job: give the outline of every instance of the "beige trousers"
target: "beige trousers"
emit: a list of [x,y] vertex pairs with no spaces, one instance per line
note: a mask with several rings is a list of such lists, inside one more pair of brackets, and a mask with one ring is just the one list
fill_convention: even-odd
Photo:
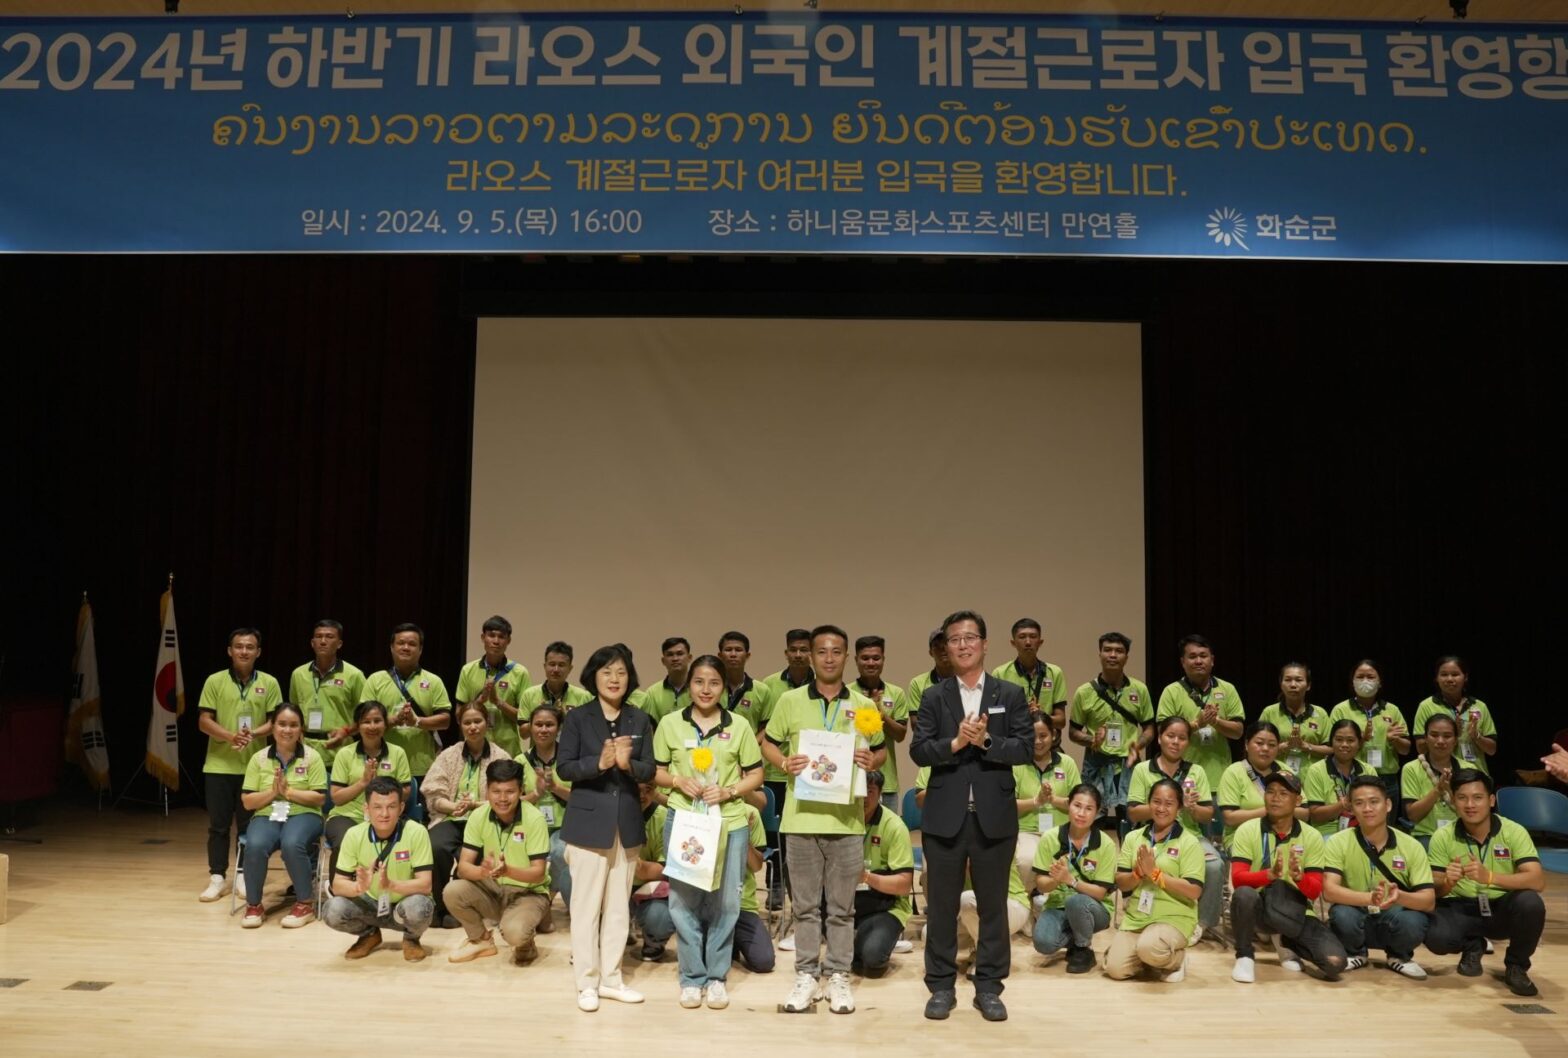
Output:
[[1114,934],[1105,958],[1105,973],[1113,979],[1126,979],[1137,975],[1145,966],[1163,972],[1175,970],[1181,965],[1189,938],[1175,927],[1164,923],[1152,923],[1139,932],[1119,930]]
[[549,897],[543,894],[525,891],[512,886],[501,886],[496,880],[488,879],[479,882],[457,879],[448,884],[444,895],[447,908],[459,922],[469,940],[480,941],[489,933],[484,924],[486,920],[498,922],[504,941],[514,948],[524,947],[533,942],[539,923],[549,912]]
[[602,986],[624,988],[621,969],[630,923],[630,902],[639,850],[625,850],[617,836],[614,846],[607,849],[589,849],[568,843],[564,852],[571,879],[570,917],[573,967],[577,991],[593,991]]

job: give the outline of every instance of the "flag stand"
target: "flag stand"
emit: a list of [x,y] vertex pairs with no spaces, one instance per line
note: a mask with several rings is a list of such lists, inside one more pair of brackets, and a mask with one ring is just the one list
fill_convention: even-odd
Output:
[[[140,797],[131,797],[129,793],[137,778],[143,775],[154,778],[146,773],[145,761],[139,765],[122,791],[111,806],[111,810],[118,808],[121,803],[127,801],[133,804],[161,807],[166,818],[169,814],[169,788],[160,781],[154,779],[158,786],[158,799],[151,799]],[[178,770],[184,779],[190,783],[192,790],[196,788],[196,782],[181,762]]]

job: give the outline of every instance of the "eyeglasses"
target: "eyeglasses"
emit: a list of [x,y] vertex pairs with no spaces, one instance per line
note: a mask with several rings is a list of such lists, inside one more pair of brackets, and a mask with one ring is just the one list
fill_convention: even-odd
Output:
[[966,633],[946,637],[946,643],[950,646],[971,646],[979,643],[983,640],[980,635],[972,633]]

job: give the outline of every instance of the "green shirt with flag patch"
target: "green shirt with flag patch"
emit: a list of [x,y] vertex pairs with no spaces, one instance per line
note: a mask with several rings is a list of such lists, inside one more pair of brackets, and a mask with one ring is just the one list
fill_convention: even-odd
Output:
[[[790,682],[787,669],[766,676],[762,682],[768,691],[769,716],[764,720],[764,728],[771,719],[772,713],[786,692],[799,688],[809,686],[814,678],[809,673],[804,683],[794,684]],[[765,766],[764,782],[793,782],[792,778],[787,773],[768,762]]]
[[[1342,887],[1359,892],[1370,893],[1378,883],[1388,880],[1373,864],[1367,853],[1367,845],[1357,827],[1338,832],[1325,843],[1325,873],[1338,875]],[[1374,851],[1402,890],[1411,892],[1434,888],[1433,878],[1427,853],[1413,836],[1388,826],[1383,847]]]
[[[488,858],[498,861],[505,860],[509,866],[526,868],[539,861],[547,861],[550,851],[550,835],[545,819],[533,804],[519,800],[516,817],[509,827],[496,819],[491,805],[487,804],[472,813],[465,824],[462,840],[464,847],[478,853],[479,863]],[[499,885],[547,895],[551,891],[547,865],[544,877],[539,882],[523,882],[504,876],[495,879]]]
[[[1438,782],[1430,771],[1424,755],[1418,755],[1417,759],[1406,763],[1401,770],[1401,800],[1408,803],[1418,801],[1430,794]],[[1412,831],[1417,837],[1430,837],[1439,829],[1458,825],[1458,815],[1450,798],[1437,798],[1423,819],[1415,822]],[[1455,760],[1450,763],[1453,771],[1459,771],[1460,761]]]
[[1229,721],[1244,721],[1244,709],[1241,697],[1234,686],[1223,680],[1214,678],[1206,692],[1201,694],[1183,678],[1166,686],[1162,692],[1156,713],[1157,720],[1163,720],[1170,716],[1180,716],[1189,721],[1191,733],[1185,757],[1202,767],[1207,774],[1211,789],[1218,790],[1221,779],[1232,758],[1228,739],[1216,728],[1198,728],[1197,721],[1202,707],[1212,704],[1218,706],[1218,718]]
[[[1375,703],[1372,712],[1372,738],[1364,740],[1358,759],[1380,775],[1392,775],[1398,773],[1400,766],[1398,754],[1388,740],[1388,729],[1396,724],[1404,726],[1403,713],[1392,703],[1380,701]],[[1364,729],[1369,715],[1354,699],[1339,702],[1330,712],[1330,726],[1341,719],[1351,719]]]
[[[778,746],[785,757],[795,755],[799,732],[807,730],[829,730],[855,736],[854,713],[861,708],[875,709],[871,702],[845,685],[831,706],[816,696],[815,684],[809,684],[785,693],[774,706],[765,737]],[[864,833],[863,798],[853,797],[844,805],[796,800],[795,781],[792,776],[787,782],[784,808],[780,823],[781,833],[836,835]],[[870,740],[870,749],[883,747],[884,737],[879,733]]]
[[739,687],[731,688],[726,685],[726,708],[746,720],[759,739],[765,729],[775,697],[769,686],[746,675]]
[[[334,759],[330,781],[331,786],[346,787],[358,783],[363,776],[367,758],[360,743],[356,741],[341,746]],[[402,748],[384,741],[376,775],[394,778],[401,785],[407,788],[412,778],[407,757]],[[359,821],[364,820],[365,794],[363,789],[354,799],[331,809],[329,818],[343,817]]]
[[[1340,773],[1336,759],[1330,756],[1313,761],[1302,776],[1302,804],[1306,807],[1318,807],[1339,802],[1343,794],[1348,793],[1350,783],[1356,776],[1375,774],[1358,760],[1352,762],[1352,775],[1348,778]],[[1352,825],[1353,816],[1339,816],[1314,825],[1326,839]]]
[[380,670],[367,677],[365,689],[367,699],[381,702],[388,712],[387,740],[401,747],[407,755],[409,765],[415,777],[424,777],[439,750],[434,732],[415,727],[402,727],[392,724],[393,719],[405,701],[411,701],[416,714],[427,717],[442,711],[451,712],[451,703],[442,680],[432,672],[418,667],[405,681],[401,690],[391,670]]
[[[1429,857],[1436,870],[1444,870],[1450,862],[1457,860],[1462,864],[1472,858],[1495,875],[1512,874],[1525,864],[1539,862],[1538,850],[1528,832],[1520,825],[1494,813],[1491,817],[1489,832],[1484,842],[1477,843],[1461,823],[1439,829],[1431,839]],[[1462,877],[1443,899],[1474,899],[1483,893],[1491,900],[1499,899],[1511,891]]]
[[[419,872],[434,872],[432,848],[426,828],[411,820],[400,820],[396,831],[385,840],[376,837],[371,822],[361,822],[346,832],[337,862],[337,873],[352,880],[361,866],[371,869],[373,884],[364,896],[375,902],[380,899],[379,873],[374,869],[378,855],[385,850],[386,877],[392,882],[408,882]],[[395,906],[404,895],[388,891],[388,901]],[[386,841],[393,841],[391,849],[386,851]]]
[[[1066,859],[1070,872],[1083,881],[1105,887],[1107,896],[1100,902],[1110,917],[1114,920],[1115,898],[1115,875],[1117,867],[1118,851],[1107,834],[1099,829],[1091,830],[1083,851],[1072,848],[1068,827],[1064,824],[1041,834],[1033,862],[1033,870],[1037,876],[1046,876],[1057,859]],[[1046,895],[1045,908],[1062,909],[1075,891],[1068,885],[1060,885]]]
[[[1262,779],[1273,772],[1257,773],[1248,761],[1243,760],[1230,765],[1223,773],[1216,796],[1217,809],[1222,813],[1227,810],[1257,810],[1265,807]],[[1230,849],[1237,827],[1226,823],[1222,840],[1225,848]],[[1289,769],[1283,768],[1276,761],[1271,771],[1289,773]]]
[[1026,674],[1020,668],[1017,658],[998,666],[990,672],[993,677],[1004,680],[1022,688],[1031,708],[1037,708],[1048,715],[1059,706],[1065,707],[1068,692],[1062,669],[1056,665],[1037,658],[1034,672]]
[[575,708],[593,701],[594,696],[581,686],[568,683],[564,684],[561,693],[557,695],[551,693],[546,684],[538,683],[526,688],[519,697],[519,726],[527,725],[535,709],[546,703],[555,705],[564,714]]
[[[517,709],[520,719],[526,716],[520,708],[521,698],[530,685],[529,670],[521,664],[510,660],[492,670],[482,657],[466,663],[461,670],[456,688],[456,701],[461,704],[477,700],[482,693],[486,682],[494,677],[496,699]],[[514,720],[498,705],[487,702],[490,737],[515,760],[521,753],[522,738],[519,729],[520,720]]]
[[[1173,778],[1182,788],[1185,793],[1189,786],[1196,794],[1199,805],[1213,805],[1213,794],[1204,769],[1190,761],[1184,760],[1174,776],[1169,776],[1159,769],[1156,757],[1138,763],[1133,769],[1129,782],[1128,803],[1130,807],[1147,805],[1153,787],[1160,779]],[[1183,827],[1195,833],[1201,833],[1201,827],[1188,809],[1182,807],[1177,818]]]
[[[850,686],[874,702],[881,702],[888,708],[891,718],[895,721],[907,724],[910,714],[910,706],[904,691],[894,684],[885,682],[877,692],[868,691],[858,679]],[[883,792],[897,794],[900,790],[895,749],[890,743],[886,757],[881,769],[884,781]]]
[[1326,709],[1308,703],[1300,717],[1291,714],[1282,703],[1276,702],[1264,708],[1257,721],[1272,723],[1280,733],[1279,758],[1283,766],[1299,775],[1303,775],[1308,766],[1323,758],[1304,749],[1294,750],[1287,746],[1294,729],[1298,727],[1303,744],[1320,746],[1327,744],[1331,724]]
[[[293,789],[326,793],[328,787],[327,772],[322,754],[307,745],[285,767],[286,784]],[[250,758],[242,786],[244,792],[256,792],[271,789],[275,770],[279,766],[275,746]],[[314,814],[323,815],[323,808],[288,801],[289,815]],[[270,813],[270,804],[254,811],[254,815],[261,818]]]
[[[864,849],[864,867],[867,872],[877,875],[894,875],[914,872],[914,863],[910,833],[897,814],[880,805],[865,828]],[[912,902],[909,894],[895,898],[889,912],[903,925],[907,923],[912,913]]]
[[1482,736],[1495,739],[1497,733],[1494,720],[1487,704],[1479,699],[1466,698],[1457,712],[1436,695],[1422,701],[1417,708],[1412,737],[1424,735],[1427,720],[1434,715],[1446,715],[1455,719],[1458,738],[1454,751],[1456,764],[1489,774],[1487,755],[1469,738],[1469,720],[1472,713],[1477,716],[1478,733]]
[[297,667],[291,675],[288,700],[298,704],[305,715],[306,741],[323,755],[325,765],[329,768],[337,752],[326,750],[327,736],[352,723],[355,708],[364,698],[363,692],[365,677],[358,668],[339,659],[332,669],[324,676],[315,669],[314,661]]
[[[1294,850],[1304,874],[1313,871],[1322,872],[1326,866],[1324,838],[1317,829],[1293,817],[1290,830],[1283,841],[1265,817],[1245,821],[1235,832],[1231,846],[1231,860],[1249,865],[1252,871],[1271,871],[1277,861],[1281,866],[1280,879],[1300,891],[1300,884],[1288,873],[1289,855]],[[1307,916],[1316,917],[1312,901],[1308,901]]]
[[[551,831],[557,830],[564,824],[564,817],[569,802],[558,799],[544,787],[539,775],[545,768],[553,768],[559,757],[547,762],[540,760],[530,744],[519,759],[525,764],[530,781],[525,787],[525,793],[538,792],[539,798],[536,805],[544,816]],[[572,784],[555,775],[555,785],[570,790]]]
[[[1099,676],[1083,684],[1074,693],[1068,721],[1092,736],[1102,725],[1106,727],[1106,738],[1098,751],[1104,755],[1125,757],[1141,735],[1143,727],[1153,723],[1155,703],[1146,685],[1130,677],[1125,678],[1120,688],[1113,688]],[[1110,704],[1111,700],[1135,720],[1130,720]]]
[[[1205,858],[1196,833],[1185,829],[1178,820],[1162,841],[1154,841],[1152,824],[1132,831],[1123,844],[1117,865],[1117,873],[1132,873],[1139,846],[1148,846],[1153,850],[1156,869],[1202,887],[1205,877]],[[1184,935],[1190,935],[1197,923],[1197,901],[1179,897],[1167,889],[1161,889],[1151,878],[1145,878],[1127,894],[1121,929],[1135,933],[1154,923],[1165,923],[1178,929]],[[1152,906],[1144,910],[1145,893],[1152,894]]]
[[[265,672],[254,670],[248,680],[240,681],[230,669],[212,674],[203,685],[198,706],[201,711],[212,714],[218,725],[231,732],[260,728],[283,700],[277,681]],[[209,736],[203,772],[244,776],[248,760],[264,748],[264,740],[254,739],[243,749],[235,749],[229,742]]]
[[[767,836],[760,813],[755,807],[746,804],[748,839],[751,848],[762,850],[767,848]],[[748,864],[743,871],[740,901],[740,910],[760,914],[760,910],[756,895],[756,876]]]
[[656,730],[666,715],[683,710],[692,704],[688,687],[682,687],[678,693],[671,688],[667,677],[652,686],[643,689],[645,695],[639,706],[651,719]]
[[[1022,801],[1035,799],[1044,785],[1049,784],[1052,797],[1066,797],[1081,781],[1079,766],[1073,758],[1054,748],[1050,759],[1042,770],[1033,759],[1028,764],[1016,765],[1012,769],[1015,781],[1015,800]],[[1043,834],[1067,822],[1067,813],[1048,804],[1019,815],[1020,831]]]
[[[654,737],[654,761],[675,777],[694,779],[720,787],[734,786],[746,775],[762,766],[762,758],[756,737],[745,719],[727,710],[719,709],[715,725],[704,735],[695,723],[693,707],[688,706],[659,720]],[[736,796],[720,805],[725,832],[746,828],[746,803]],[[697,811],[694,801],[675,786],[668,791],[668,804],[671,809]],[[713,764],[707,774],[699,773],[691,761],[692,751],[705,747],[713,753]]]

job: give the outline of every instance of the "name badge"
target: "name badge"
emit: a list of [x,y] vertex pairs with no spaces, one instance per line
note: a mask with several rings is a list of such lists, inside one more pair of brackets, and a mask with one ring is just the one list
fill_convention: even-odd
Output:
[[1213,741],[1214,729],[1210,726],[1203,726],[1199,731],[1200,742],[1207,745]]
[[283,800],[276,800],[272,802],[271,809],[269,816],[269,821],[276,822],[286,822],[290,814],[290,802]]
[[555,825],[555,806],[552,804],[541,805],[541,811],[548,825],[552,827]]
[[1488,895],[1484,891],[1478,895],[1478,907],[1482,917],[1491,917],[1492,912]]
[[1450,819],[1438,819],[1436,825],[1438,829],[1441,829],[1453,825],[1454,820]]
[[1476,750],[1473,744],[1467,742],[1461,744],[1461,752],[1463,759],[1474,762],[1477,758]]
[[240,732],[245,733],[251,731],[252,722],[251,717],[247,714],[241,714],[238,718],[238,728]]
[[309,712],[308,719],[308,727],[312,730],[318,730],[322,729],[324,716],[322,710],[318,709],[314,709]]
[[1152,913],[1155,900],[1155,894],[1153,888],[1144,888],[1140,894],[1138,902],[1138,909],[1141,913],[1146,914]]
[[1302,770],[1303,758],[1298,754],[1292,754],[1288,759],[1287,767],[1291,772],[1300,773]]
[[694,749],[698,747],[699,741],[693,737],[688,739],[684,740],[684,748],[689,749]]
[[1005,714],[1005,707],[1001,706],[993,706],[988,709],[988,714],[993,715]]
[[1372,748],[1367,751],[1367,762],[1369,766],[1375,769],[1381,767],[1383,763],[1383,752],[1381,748]]
[[1123,733],[1120,724],[1107,730],[1106,744],[1108,748],[1115,749],[1120,749],[1122,745],[1122,741]]

